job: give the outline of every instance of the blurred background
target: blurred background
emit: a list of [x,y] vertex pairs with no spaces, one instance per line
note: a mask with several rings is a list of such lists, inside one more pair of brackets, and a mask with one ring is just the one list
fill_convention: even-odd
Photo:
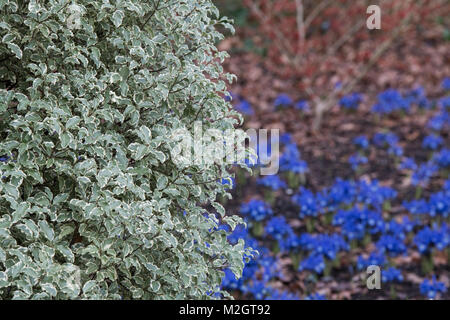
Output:
[[[280,129],[281,138],[280,172],[273,176],[261,176],[256,164],[253,177],[237,169],[232,191],[233,200],[222,200],[228,211],[242,215],[248,228],[238,227],[229,240],[233,242],[241,238],[261,254],[246,266],[243,278],[238,280],[228,271],[222,285],[238,299],[448,299],[450,248],[450,182],[449,178],[450,152],[449,126],[450,88],[450,2],[445,0],[215,0],[221,14],[234,19],[235,34],[228,33],[218,47],[231,53],[224,66],[225,70],[238,76],[229,88],[233,97],[232,104],[245,118],[244,128]],[[365,268],[372,263],[381,267],[382,290],[367,289]],[[381,29],[369,30],[366,26],[368,5],[378,5],[381,10]]]

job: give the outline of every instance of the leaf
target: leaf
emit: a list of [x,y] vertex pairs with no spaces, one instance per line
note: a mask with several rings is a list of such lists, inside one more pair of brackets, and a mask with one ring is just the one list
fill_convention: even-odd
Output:
[[8,43],[7,45],[10,50],[15,54],[18,59],[22,59],[22,49],[21,51],[20,47],[13,43]]
[[0,288],[9,286],[10,285],[8,281],[8,277],[6,273],[2,271],[0,271]]
[[147,126],[143,125],[139,130],[138,134],[142,141],[143,142],[147,144],[149,144],[151,141],[151,131]]
[[161,284],[158,282],[160,281],[150,280],[150,288],[152,292],[158,292],[160,289],[161,288]]
[[75,127],[80,121],[81,119],[77,116],[73,116],[75,117],[71,117],[67,122],[66,125],[66,129],[71,129]]
[[63,134],[62,132],[61,139],[61,146],[62,148],[66,148],[71,142],[71,137],[70,133],[66,132],[64,132]]
[[67,246],[59,245],[58,244],[57,248],[60,253],[69,261],[67,262],[73,263],[75,259],[75,257],[73,253]]
[[90,292],[97,284],[98,283],[94,280],[90,280],[88,281],[84,284],[82,290],[84,294],[85,292],[85,294]]
[[19,204],[13,214],[13,221],[15,222],[19,221],[24,217],[26,213],[29,209],[30,208],[30,204],[26,202],[23,202]]
[[113,13],[112,17],[112,21],[116,27],[119,27],[122,23],[123,17],[124,19],[124,14],[122,10],[117,10]]
[[39,224],[40,229],[48,240],[53,241],[54,237],[54,232],[53,230],[46,221],[40,219]]
[[2,38],[2,42],[4,43],[8,43],[14,40],[15,38],[15,36],[13,34],[9,33],[8,33]]
[[41,284],[42,289],[48,293],[49,295],[53,297],[57,295],[57,291],[54,285],[50,284],[51,283],[47,283],[45,284]]
[[166,176],[162,175],[157,179],[157,189],[160,190],[164,189],[167,186],[168,182],[168,178]]

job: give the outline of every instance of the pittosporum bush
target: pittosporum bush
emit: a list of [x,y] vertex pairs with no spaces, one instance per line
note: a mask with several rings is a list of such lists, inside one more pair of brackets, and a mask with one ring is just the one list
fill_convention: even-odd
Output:
[[233,245],[227,241],[227,229],[218,225],[227,224],[232,228],[242,221],[235,216],[225,216],[224,208],[215,200],[222,196],[230,196],[223,181],[231,177],[228,162],[198,162],[182,166],[178,165],[170,153],[175,144],[169,138],[176,129],[185,128],[192,133],[192,123],[200,122],[204,130],[235,131],[241,120],[223,96],[227,95],[225,81],[231,81],[233,76],[222,72],[221,63],[227,54],[216,49],[215,43],[223,37],[216,29],[219,24],[232,29],[227,19],[219,18],[217,8],[208,0],[161,1],[119,0],[70,0],[26,1],[0,0],[0,247],[0,299],[131,299],[212,298],[227,294],[219,289],[224,268],[230,268],[237,276],[241,274],[245,258],[252,254],[242,240]]

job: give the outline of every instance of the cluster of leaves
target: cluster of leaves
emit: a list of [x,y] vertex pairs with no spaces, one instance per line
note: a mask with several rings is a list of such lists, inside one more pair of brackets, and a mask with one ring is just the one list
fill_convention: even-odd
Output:
[[215,200],[219,196],[229,196],[220,179],[230,177],[226,163],[207,165],[197,163],[180,168],[171,157],[172,146],[169,138],[173,131],[182,127],[191,128],[192,122],[201,121],[205,129],[233,130],[241,118],[222,97],[227,94],[225,82],[233,79],[232,75],[224,74],[221,65],[227,54],[216,49],[215,44],[224,37],[215,29],[219,25],[231,28],[228,20],[220,19],[216,7],[208,0],[159,1],[122,0],[102,1],[80,0],[21,1],[0,0],[0,299],[129,299],[216,298],[225,266],[239,277],[244,265],[244,254],[251,257],[242,240],[232,244],[226,240],[227,232],[217,228],[219,222],[234,228],[241,218],[225,215],[224,208]]
[[[262,255],[245,265],[242,279],[237,279],[228,271],[222,283],[224,288],[244,296],[259,299],[301,299],[299,292],[279,291],[279,282],[293,283],[291,271],[296,279],[316,283],[324,277],[337,274],[332,270],[346,270],[352,276],[365,274],[365,269],[372,264],[382,267],[382,281],[395,292],[393,284],[404,282],[407,270],[417,270],[425,279],[416,289],[426,297],[433,299],[447,292],[446,285],[437,279],[442,269],[435,265],[436,257],[450,257],[450,181],[449,177],[450,161],[448,139],[450,124],[448,113],[450,105],[448,101],[449,78],[445,78],[440,89],[445,97],[435,100],[428,99],[423,89],[411,90],[404,94],[392,89],[380,94],[378,104],[382,101],[385,110],[415,116],[425,108],[433,112],[426,128],[430,133],[422,141],[423,151],[429,154],[427,161],[416,165],[417,159],[406,156],[405,142],[393,132],[382,130],[369,137],[365,135],[356,136],[353,140],[357,153],[348,160],[354,169],[352,179],[336,178],[333,184],[318,190],[312,190],[301,184],[303,179],[292,179],[292,176],[309,175],[308,171],[295,171],[296,166],[287,168],[278,175],[258,178],[255,182],[259,192],[241,206],[241,213],[249,228],[237,228],[229,238],[234,242],[243,238],[247,245],[257,249]],[[368,156],[382,150],[396,166],[399,175],[408,177],[410,193],[404,194],[392,187],[382,185],[379,181],[362,177],[360,165],[369,171],[373,165]],[[283,146],[280,164],[287,158],[301,159],[298,148],[290,134],[285,133],[280,139]],[[274,108],[294,106],[293,99],[283,93],[273,102]],[[306,299],[323,299],[324,295],[317,295],[313,284],[302,296]],[[412,265],[401,263],[401,257],[407,257],[415,254],[421,257]],[[440,182],[438,190],[430,189],[424,197],[422,190],[429,187],[431,181]],[[446,116],[439,127],[432,126],[433,118]],[[388,116],[391,112],[379,113],[372,109],[373,117]],[[365,162],[356,164],[352,159],[364,156]],[[295,217],[281,208],[291,208],[293,204]],[[288,273],[286,269],[286,257],[290,260]],[[359,102],[353,104],[352,108],[358,108]],[[342,108],[347,112],[347,106],[344,102]],[[399,105],[408,107],[397,109]]]

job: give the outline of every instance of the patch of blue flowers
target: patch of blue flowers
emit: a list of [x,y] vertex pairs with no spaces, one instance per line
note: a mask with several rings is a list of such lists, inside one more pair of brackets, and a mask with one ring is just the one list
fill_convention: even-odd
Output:
[[406,112],[410,110],[410,106],[411,104],[410,99],[405,98],[399,91],[393,89],[389,89],[378,95],[378,100],[376,104],[372,107],[372,111],[381,115],[388,114],[398,111],[404,111]]
[[341,98],[339,102],[339,105],[344,108],[347,109],[352,110],[356,110],[359,106],[363,99],[362,95],[358,93],[352,93]]
[[[430,116],[425,129],[426,133],[418,142],[420,151],[417,157],[406,156],[410,149],[403,137],[391,131],[381,130],[372,136],[358,135],[350,140],[355,153],[348,155],[348,165],[354,170],[349,179],[336,177],[331,185],[320,188],[308,183],[302,182],[294,188],[286,177],[299,176],[311,173],[307,163],[302,159],[300,149],[290,134],[285,133],[280,136],[282,147],[279,161],[280,175],[262,176],[250,181],[260,188],[254,189],[264,193],[237,207],[247,226],[238,225],[227,240],[235,244],[242,238],[246,246],[258,251],[256,257],[245,263],[242,277],[237,279],[230,269],[225,269],[222,287],[239,296],[252,299],[309,300],[322,300],[327,298],[327,294],[318,294],[323,290],[313,286],[305,291],[291,291],[279,284],[292,281],[292,274],[315,283],[329,276],[334,268],[348,271],[352,276],[365,274],[367,266],[376,265],[381,268],[382,282],[392,288],[408,281],[407,272],[417,269],[423,281],[417,288],[424,298],[437,299],[448,291],[444,281],[439,281],[440,269],[434,266],[433,256],[450,257],[450,180],[448,176],[450,167],[449,131],[450,125],[450,97],[446,96],[435,101],[428,98],[424,88],[418,87],[405,93],[390,88],[379,95],[371,111],[384,116],[398,111],[411,113],[419,107]],[[379,153],[388,157],[398,171],[395,176],[404,180],[399,188],[396,181],[388,183],[375,179],[371,167],[378,159]],[[308,102],[304,99],[296,102],[286,94],[281,94],[273,101],[276,107],[292,107],[304,111],[309,110]],[[362,94],[355,93],[342,97],[339,103],[342,108],[357,110],[362,102]],[[239,98],[236,108],[245,114],[250,114],[251,107],[245,99]],[[445,78],[441,85],[443,90],[450,91],[450,78]],[[268,200],[266,193],[274,193],[277,201]],[[233,188],[234,182],[222,181],[229,188]],[[360,168],[364,165],[366,173],[360,177]],[[286,272],[291,273],[289,280],[285,280]],[[403,259],[413,255],[414,259]],[[8,160],[2,156],[0,161]]]

